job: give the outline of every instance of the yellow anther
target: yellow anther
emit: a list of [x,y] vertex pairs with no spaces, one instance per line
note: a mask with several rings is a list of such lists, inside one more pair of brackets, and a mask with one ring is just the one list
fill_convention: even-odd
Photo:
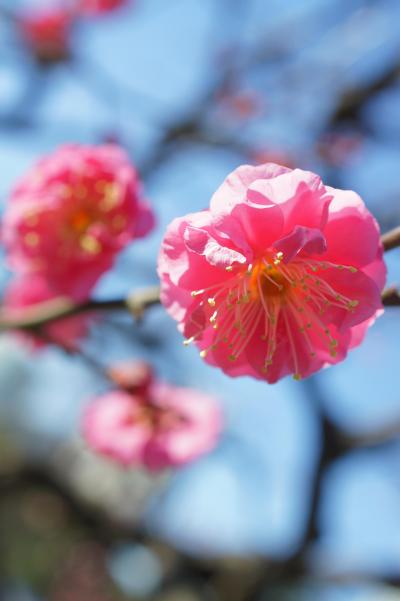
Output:
[[301,374],[297,373],[296,373],[293,375],[293,379],[296,381],[300,381],[302,378]]
[[78,199],[84,199],[87,195],[88,192],[86,187],[82,184],[78,184],[75,188],[75,193]]
[[214,298],[208,298],[207,300],[208,304],[212,307],[214,307],[216,303]]
[[352,300],[350,301],[349,301],[348,305],[350,308],[354,308],[358,306],[359,305],[359,301],[357,300]]
[[38,218],[37,214],[33,213],[29,214],[25,217],[25,222],[27,226],[33,227],[37,225],[38,223]]
[[207,355],[207,350],[202,350],[201,352],[200,350],[200,354],[199,352],[201,358],[205,358]]
[[104,195],[102,200],[99,205],[101,209],[106,212],[112,210],[119,203],[120,197],[120,189],[117,183],[110,183],[105,185],[104,190]]
[[34,247],[38,246],[39,242],[40,239],[38,234],[34,232],[28,232],[24,237],[25,242],[28,246],[33,247]]
[[97,254],[101,252],[102,248],[100,243],[94,236],[87,234],[80,238],[80,247],[85,251],[90,254]]

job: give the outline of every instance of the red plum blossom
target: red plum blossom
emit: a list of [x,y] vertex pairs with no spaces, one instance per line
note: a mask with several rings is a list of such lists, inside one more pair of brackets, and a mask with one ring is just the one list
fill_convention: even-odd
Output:
[[125,467],[142,466],[150,470],[156,470],[183,465],[209,451],[216,445],[222,426],[222,416],[218,405],[212,397],[193,389],[175,387],[164,383],[154,381],[145,389],[129,392],[125,390],[116,390],[108,392],[94,399],[85,412],[83,420],[83,434],[89,447]]
[[9,263],[12,269],[25,277],[29,274],[39,274],[46,279],[54,294],[80,300],[85,299],[102,274],[111,268],[117,255],[134,239],[146,235],[153,227],[153,214],[147,203],[142,198],[142,187],[137,174],[124,150],[115,145],[88,146],[75,144],[63,146],[37,163],[19,182],[12,194],[3,218],[3,238]]
[[381,294],[386,278],[378,225],[357,193],[332,188],[323,184],[319,176],[307,171],[268,163],[254,167],[245,164],[229,175],[212,197],[209,209],[175,219],[168,228],[162,244],[159,260],[162,303],[178,322],[186,344],[195,343],[205,361],[232,376],[247,375],[273,383],[291,373],[297,380],[344,359],[348,350],[361,343],[368,328],[382,309]]
[[18,18],[17,24],[19,28],[21,36],[25,44],[32,54],[41,62],[55,62],[66,59],[70,55],[71,36],[73,21],[71,11],[57,6],[56,8],[43,11],[30,12],[26,14],[21,14]]

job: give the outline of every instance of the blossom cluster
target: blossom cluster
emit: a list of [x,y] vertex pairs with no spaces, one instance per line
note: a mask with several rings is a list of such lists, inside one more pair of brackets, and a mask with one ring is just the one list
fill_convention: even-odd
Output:
[[[160,250],[158,268],[161,284],[161,302],[177,322],[186,346],[196,344],[204,361],[233,377],[250,376],[273,383],[291,373],[297,380],[344,359],[348,351],[361,343],[367,331],[382,310],[381,293],[387,277],[378,225],[356,192],[335,189],[325,185],[315,173],[268,163],[256,166],[243,165],[230,174],[214,194],[208,209],[177,218],[167,228]],[[99,278],[112,267],[116,257],[131,241],[150,233],[155,220],[149,204],[143,199],[141,182],[126,153],[116,145],[85,146],[65,145],[39,161],[15,186],[3,216],[2,237],[8,263],[16,276],[5,293],[2,317],[23,315],[27,307],[62,297],[77,303],[88,301]],[[212,449],[219,437],[222,421],[217,402],[206,394],[157,381],[148,364],[132,363],[108,369],[108,375],[115,388],[92,400],[83,418],[83,435],[91,448],[125,466],[143,466],[151,470],[181,465]],[[45,337],[69,347],[86,331],[86,321],[80,315],[46,325]]]
[[72,52],[72,38],[74,26],[85,17],[91,17],[107,14],[127,4],[129,0],[65,0],[64,4],[57,4],[53,7],[20,12],[17,16],[16,21],[21,38],[30,53],[42,64],[53,63],[68,59]]
[[[152,230],[154,219],[150,206],[142,197],[142,186],[135,169],[124,150],[114,145],[87,146],[79,145],[66,145],[39,161],[18,183],[12,193],[3,217],[2,236],[8,263],[16,276],[5,296],[6,309],[15,317],[24,307],[59,297],[66,297],[74,301],[87,300],[98,279],[111,268],[118,254],[134,239],[142,237]],[[75,319],[68,321],[71,335],[84,331],[83,324]],[[52,329],[60,332],[60,324],[53,324]]]

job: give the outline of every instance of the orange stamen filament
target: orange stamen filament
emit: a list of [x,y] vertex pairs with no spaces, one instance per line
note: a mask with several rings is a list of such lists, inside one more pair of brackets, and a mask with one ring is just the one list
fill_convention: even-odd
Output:
[[329,328],[320,318],[329,307],[335,307],[352,312],[359,302],[339,293],[323,278],[316,275],[318,271],[334,268],[356,273],[357,269],[351,266],[338,265],[325,261],[296,258],[289,264],[283,263],[283,254],[271,254],[239,270],[221,284],[215,284],[209,287],[192,292],[192,298],[200,298],[196,305],[204,311],[206,320],[203,325],[190,316],[189,323],[196,330],[184,344],[200,341],[205,330],[211,327],[217,330],[212,344],[201,352],[202,356],[222,345],[226,345],[227,358],[233,361],[237,360],[250,344],[260,326],[263,333],[259,335],[267,344],[263,372],[267,371],[273,360],[277,345],[278,321],[286,332],[292,359],[295,379],[300,379],[299,362],[300,349],[294,335],[295,327],[302,333],[305,345],[310,356],[314,357],[319,348],[308,334],[308,330],[312,330],[332,356],[336,355],[337,341],[333,338]]

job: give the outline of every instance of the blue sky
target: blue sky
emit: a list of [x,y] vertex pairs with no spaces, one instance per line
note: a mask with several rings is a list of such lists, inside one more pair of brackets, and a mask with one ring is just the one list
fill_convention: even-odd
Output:
[[[139,164],[151,150],[163,124],[188,112],[215,75],[215,48],[223,49],[240,32],[242,53],[256,38],[274,43],[290,30],[284,41],[293,52],[283,68],[273,65],[246,78],[246,84],[265,92],[269,109],[262,121],[244,128],[241,137],[302,155],[327,121],[344,86],[369,80],[396,57],[400,46],[399,2],[387,0],[371,3],[354,0],[268,2],[260,0],[240,19],[239,2],[221,2],[233,8],[224,21],[219,20],[223,11],[216,0],[137,0],[134,8],[95,23],[86,22],[76,34],[77,54],[90,71],[97,65],[115,83],[102,98],[82,76],[63,66],[49,74],[34,109],[41,126],[30,130],[0,131],[1,196],[3,200],[15,180],[38,156],[67,141],[96,142],[109,133],[117,133]],[[110,328],[92,336],[87,348],[95,353],[99,341],[109,336],[100,356],[103,361],[125,357],[132,353],[154,360],[161,376],[180,384],[202,388],[220,397],[227,415],[227,431],[216,451],[173,477],[166,493],[153,501],[148,517],[159,532],[185,549],[209,553],[229,552],[285,555],[299,537],[318,440],[312,408],[301,384],[286,380],[272,387],[249,379],[232,380],[203,364],[194,349],[183,349],[174,324],[158,307],[151,312],[142,327],[145,334],[156,331],[163,344],[157,355]],[[400,455],[398,447],[374,453],[355,453],[332,469],[326,482],[323,521],[326,534],[318,550],[319,561],[360,570],[400,572]],[[39,439],[59,440],[74,432],[83,402],[100,387],[84,367],[51,349],[31,360],[7,340],[0,340],[0,391],[3,414],[26,433],[34,446]],[[154,234],[123,252],[114,271],[103,278],[96,291],[98,297],[121,294],[134,287],[156,282],[155,263],[160,240],[166,226],[175,215],[203,208],[220,182],[241,160],[240,156],[224,150],[192,145],[175,153],[146,181],[146,192],[157,212],[158,226]],[[363,346],[352,353],[346,362],[319,375],[327,410],[334,419],[349,431],[363,432],[400,417],[400,402],[393,380],[400,360],[397,310],[392,309],[373,326]],[[370,132],[357,159],[341,171],[341,184],[358,191],[377,215],[399,216],[399,88],[378,95],[362,109]],[[31,67],[6,39],[0,47],[0,111],[13,106]],[[365,592],[332,590],[323,601],[367,601]],[[389,257],[389,281],[399,280],[399,252]],[[29,384],[16,395],[11,409],[9,393],[26,372]],[[305,167],[318,169],[318,159],[307,157]]]

